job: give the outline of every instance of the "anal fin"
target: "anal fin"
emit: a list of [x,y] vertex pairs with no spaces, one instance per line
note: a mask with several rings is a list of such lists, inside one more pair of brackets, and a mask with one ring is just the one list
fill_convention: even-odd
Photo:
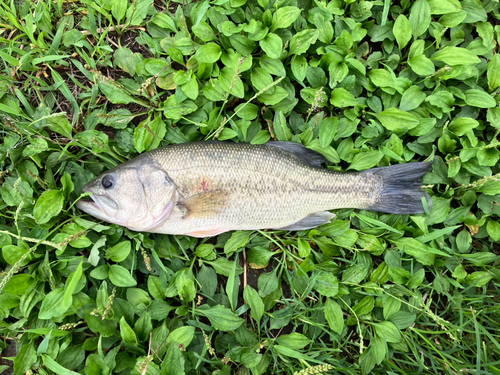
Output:
[[212,229],[208,230],[202,230],[196,231],[189,233],[185,234],[192,237],[196,237],[200,238],[216,236],[217,235],[228,231],[229,230],[217,229]]
[[309,215],[302,219],[292,224],[285,227],[279,228],[274,228],[280,230],[302,230],[311,229],[326,223],[330,222],[331,219],[335,217],[335,215],[327,211],[320,212]]

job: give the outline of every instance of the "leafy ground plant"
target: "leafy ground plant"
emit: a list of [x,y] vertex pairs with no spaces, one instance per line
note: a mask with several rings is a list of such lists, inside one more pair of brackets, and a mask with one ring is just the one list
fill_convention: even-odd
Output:
[[[0,186],[0,268],[0,349],[15,341],[14,373],[65,374],[304,374],[321,373],[344,374],[500,374],[499,295],[500,185],[499,162],[500,4],[492,0],[365,1],[361,0],[246,0],[156,1],[150,0],[0,1]],[[324,155],[334,170],[357,170],[416,161],[433,161],[433,170],[423,181],[432,197],[432,210],[411,217],[350,210],[338,210],[336,221],[312,230],[297,232],[272,231],[234,232],[207,239],[138,233],[97,221],[77,210],[73,204],[82,194],[82,186],[101,172],[141,153],[164,145],[212,139],[260,144],[273,140],[298,142]]]

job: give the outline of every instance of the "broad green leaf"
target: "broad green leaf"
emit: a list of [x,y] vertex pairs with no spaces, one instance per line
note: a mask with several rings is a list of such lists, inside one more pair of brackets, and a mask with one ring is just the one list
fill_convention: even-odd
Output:
[[177,328],[170,333],[167,338],[166,342],[170,344],[178,345],[182,344],[185,348],[191,343],[194,338],[195,332],[195,328],[191,326],[185,326]]
[[290,54],[300,55],[305,53],[314,42],[318,39],[319,33],[317,29],[306,29],[295,34],[292,38],[290,42]]
[[71,305],[73,300],[72,297],[79,283],[82,276],[83,271],[82,270],[83,262],[82,260],[76,270],[76,271],[69,276],[64,288],[64,294],[62,302],[64,306],[69,306]]
[[64,299],[64,288],[57,288],[52,291],[46,295],[42,302],[39,315],[40,319],[50,319],[61,315],[71,306],[71,301],[65,301],[68,303],[64,305],[63,297]]
[[209,63],[207,64],[215,63],[220,57],[222,53],[221,48],[218,44],[210,42],[198,48],[195,55],[196,59],[201,63]]
[[265,38],[259,41],[259,44],[264,52],[271,58],[278,59],[281,55],[283,48],[283,42],[281,38],[277,35],[273,33],[268,33]]
[[118,24],[120,24],[122,19],[124,18],[127,10],[128,4],[128,0],[113,0],[112,5],[112,13]]
[[365,151],[367,152],[362,152],[355,155],[351,164],[348,169],[353,169],[358,171],[368,169],[374,167],[383,157],[383,153],[378,151]]
[[401,99],[400,106],[401,111],[409,111],[419,107],[424,101],[427,95],[421,90],[419,86],[412,85],[405,91]]
[[273,124],[273,128],[276,135],[277,140],[282,141],[290,141],[292,137],[292,134],[287,124],[285,117],[282,112],[278,111],[280,112],[276,112]]
[[488,85],[490,90],[493,90],[500,86],[500,55],[496,54],[493,58],[488,65],[487,70],[488,68],[487,73]]
[[119,287],[129,287],[137,285],[137,283],[128,270],[121,266],[116,264],[114,264],[109,267],[109,278],[112,284]]
[[126,316],[122,316],[120,320],[120,334],[122,339],[125,343],[133,345],[137,345],[138,342],[137,337],[134,331],[130,326],[126,320],[125,317]]
[[325,272],[321,272],[319,276],[317,277],[314,285],[314,289],[319,293],[327,297],[334,297],[338,294],[339,288],[339,282],[336,276]]
[[462,6],[458,0],[428,0],[431,10],[431,14],[446,14],[459,12],[462,10]]
[[124,261],[127,257],[129,254],[131,250],[131,243],[128,241],[122,241],[111,248],[107,249],[105,253],[105,257],[112,260],[113,261],[118,263]]
[[391,321],[385,321],[380,323],[372,323],[373,326],[377,335],[383,338],[388,342],[392,343],[396,343],[401,342],[402,338],[400,331],[396,327]]
[[250,307],[252,316],[257,322],[259,324],[264,313],[264,304],[258,292],[249,285],[246,285],[244,292],[243,297]]
[[281,7],[276,10],[273,15],[271,31],[282,28],[286,28],[290,26],[299,16],[301,11],[299,8],[292,6],[284,6],[286,7]]
[[409,21],[414,39],[416,39],[427,31],[431,22],[431,8],[427,0],[419,0],[415,2],[410,12]]
[[339,304],[331,298],[327,298],[324,311],[326,319],[329,325],[330,329],[338,334],[341,334],[344,328],[344,319],[342,310]]
[[35,219],[38,224],[44,224],[50,221],[50,219],[57,215],[61,212],[64,202],[64,194],[59,190],[48,190],[43,193],[38,199],[35,205],[33,212]]
[[479,126],[479,122],[476,120],[471,118],[465,117],[461,117],[455,119],[451,122],[448,129],[458,136],[462,136],[466,134],[471,130]]
[[408,64],[415,73],[421,76],[429,76],[433,74],[434,74],[435,70],[434,63],[433,65],[432,61],[423,55],[417,55],[419,56],[415,56],[408,60]]
[[413,114],[394,108],[389,108],[382,112],[375,114],[375,116],[385,128],[391,131],[402,131],[413,128],[419,125],[419,121]]
[[410,23],[408,19],[405,15],[401,14],[397,17],[393,27],[393,32],[400,49],[404,48],[412,38],[412,29]]
[[297,332],[292,332],[294,333],[281,335],[277,338],[277,340],[280,344],[284,344],[292,348],[292,349],[299,350],[310,344],[313,341],[304,335]]
[[491,108],[496,106],[496,100],[490,95],[484,91],[479,89],[470,89],[465,92],[465,102],[469,105],[474,107],[485,108]]
[[235,330],[244,323],[244,320],[235,315],[231,310],[221,305],[217,305],[207,309],[199,309],[195,310],[200,314],[208,318],[212,324],[215,329],[223,331],[231,331]]
[[355,97],[349,92],[343,88],[336,88],[336,89],[332,91],[332,93],[330,101],[333,105],[339,108],[343,108],[351,106],[355,106],[359,104]]
[[245,246],[248,242],[252,231],[235,231],[231,236],[224,246],[224,251],[228,258],[234,253]]
[[292,72],[294,76],[297,80],[301,82],[305,79],[308,65],[307,62],[306,58],[300,55],[294,55],[291,61],[291,66]]
[[160,116],[159,116],[152,120],[149,118],[143,121],[135,128],[134,133],[134,145],[138,153],[145,151],[149,151],[157,148],[162,140],[166,133],[166,126]]
[[451,66],[457,66],[462,65],[467,66],[477,64],[481,61],[476,54],[464,48],[456,47],[446,47],[435,53],[431,58],[431,60],[441,61]]

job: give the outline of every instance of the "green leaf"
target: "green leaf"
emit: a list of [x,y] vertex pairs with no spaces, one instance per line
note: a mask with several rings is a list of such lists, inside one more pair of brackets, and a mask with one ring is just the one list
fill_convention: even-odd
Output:
[[292,6],[286,6],[277,9],[273,15],[272,23],[271,32],[277,29],[289,27],[299,16],[301,11],[299,8]]
[[327,297],[334,297],[338,294],[339,288],[339,282],[336,276],[325,272],[321,272],[317,278],[313,288],[319,293]]
[[344,322],[343,313],[341,308],[339,304],[330,298],[327,298],[324,311],[326,319],[331,330],[335,332],[340,335],[344,328]]
[[268,33],[265,38],[259,41],[259,44],[264,52],[271,58],[278,59],[281,55],[283,48],[283,42],[281,38],[277,35],[273,33]]
[[177,345],[170,344],[168,348],[166,355],[162,363],[162,374],[169,375],[184,375],[185,373],[184,368],[185,370],[185,361],[183,353]]
[[231,310],[221,305],[217,305],[207,309],[197,309],[196,311],[197,313],[206,317],[209,319],[215,329],[223,331],[231,331],[235,330],[244,323],[244,319],[240,318],[234,314]]
[[292,134],[287,124],[285,117],[281,111],[277,111],[279,112],[276,112],[273,124],[273,128],[276,135],[277,140],[282,141],[290,141],[292,138]]
[[434,74],[435,70],[434,63],[433,65],[432,61],[423,55],[417,55],[419,56],[415,56],[408,60],[408,64],[415,73],[421,76],[429,76],[433,74]]
[[16,355],[14,359],[14,370],[13,375],[23,375],[30,370],[33,365],[37,362],[37,355],[35,350],[33,344],[25,344],[19,351]]
[[404,48],[412,38],[412,29],[410,23],[408,19],[405,15],[401,14],[397,17],[393,27],[393,32],[400,49]]
[[400,106],[401,111],[409,111],[419,107],[424,101],[427,95],[416,85],[412,85],[405,91],[401,99]]
[[319,33],[317,29],[306,29],[295,34],[292,38],[290,42],[290,54],[295,54],[300,55],[305,53],[314,42],[318,39]]
[[490,95],[483,90],[477,89],[470,89],[465,92],[465,102],[469,105],[474,107],[485,108],[489,108],[496,107],[496,100]]
[[237,253],[233,262],[233,266],[227,280],[226,287],[225,289],[233,312],[236,308],[238,300],[239,282],[239,278],[236,274],[236,269],[238,262],[239,258]]
[[186,347],[193,341],[195,334],[195,328],[191,326],[185,326],[174,329],[168,336],[166,342],[170,344],[173,344],[177,346],[182,345]]
[[358,171],[368,169],[373,167],[378,164],[378,163],[383,157],[383,153],[379,151],[365,151],[367,152],[362,152],[355,155],[351,164],[348,169],[353,169]]
[[38,199],[35,205],[33,212],[35,219],[38,224],[44,224],[50,221],[50,219],[57,215],[61,212],[64,202],[64,194],[59,190],[50,190],[44,192]]
[[418,0],[413,6],[410,13],[409,21],[414,39],[416,39],[427,31],[431,22],[431,9],[429,4],[427,0]]
[[243,119],[246,120],[253,120],[258,117],[259,113],[259,107],[256,105],[252,103],[242,103],[235,108],[235,112],[238,117]]
[[122,241],[111,248],[107,249],[105,253],[105,257],[112,260],[113,261],[118,263],[124,261],[128,256],[131,250],[131,242],[127,241]]
[[160,116],[159,116],[152,120],[149,118],[143,121],[135,128],[134,133],[134,139],[133,137],[134,146],[139,153],[145,151],[149,151],[158,148],[159,145],[166,133],[166,126]]
[[248,242],[250,237],[251,231],[235,231],[231,236],[224,246],[224,251],[228,258],[229,257],[238,250],[244,247]]
[[68,278],[64,288],[64,294],[62,304],[69,307],[72,303],[73,299],[72,297],[79,283],[82,276],[83,270],[82,272],[83,261],[81,261],[75,272],[72,273]]
[[372,327],[373,326],[377,335],[383,338],[390,343],[397,343],[402,341],[402,337],[400,332],[393,323],[388,321],[385,321],[380,323],[372,323]]
[[374,115],[386,129],[397,132],[400,131],[405,131],[413,128],[419,125],[419,121],[413,114],[394,108],[389,108],[382,112]]
[[491,220],[491,218],[488,222],[487,227],[487,232],[490,237],[496,242],[500,241],[500,223],[497,221]]
[[65,301],[70,304],[64,304],[63,297],[64,299],[64,288],[57,288],[52,291],[46,295],[42,302],[40,309],[39,316],[40,319],[50,319],[61,316],[68,309],[71,304],[71,301]]
[[446,47],[434,54],[430,59],[433,60],[441,61],[451,66],[457,66],[461,65],[465,66],[477,64],[481,61],[476,54],[464,48],[456,47]]
[[244,292],[243,297],[250,307],[252,316],[259,324],[264,313],[264,304],[258,292],[249,285],[246,285]]
[[465,117],[461,117],[455,119],[451,122],[448,129],[458,136],[462,136],[466,134],[471,130],[479,126],[479,122],[476,120],[471,118]]
[[283,344],[292,348],[292,349],[299,350],[310,344],[313,341],[304,335],[297,332],[292,332],[294,333],[281,335],[276,339],[279,344]]
[[136,280],[132,276],[129,271],[123,267],[116,264],[114,264],[109,267],[109,279],[113,285],[120,287],[129,287],[137,285]]
[[117,21],[117,24],[120,24],[122,19],[124,18],[127,10],[128,4],[128,0],[113,0],[112,5],[112,9],[111,7],[112,14]]
[[134,331],[127,322],[125,318],[125,316],[122,316],[120,320],[120,334],[122,339],[125,343],[133,345],[137,345],[138,342],[137,337]]
[[330,101],[333,105],[339,108],[343,108],[351,106],[355,106],[359,104],[355,97],[349,92],[343,88],[336,88],[336,89],[332,91],[332,93]]
[[319,13],[314,14],[315,24],[318,30],[319,34],[318,39],[322,42],[326,44],[330,44],[333,38],[334,34],[334,30],[332,25],[330,21],[327,20]]
[[401,251],[412,256],[419,262],[425,265],[430,265],[434,264],[436,250],[433,249],[412,238],[408,238],[404,237],[394,241],[393,242],[398,248]]
[[46,367],[57,374],[58,375],[78,375],[78,373],[71,371],[68,369],[62,366],[53,359],[50,357],[46,355],[42,355],[43,362]]
[[333,140],[337,132],[338,124],[338,118],[331,116],[324,119],[320,126],[319,136],[320,146],[324,148],[329,146]]
[[458,0],[428,0],[431,10],[431,14],[446,14],[459,12],[462,10],[462,6]]
[[494,90],[498,87],[500,86],[500,55],[496,54],[494,56],[488,65],[487,70],[487,74],[488,86],[490,91]]
[[297,80],[301,82],[305,79],[307,71],[308,64],[306,58],[300,55],[294,55],[291,61],[291,66],[292,72],[294,76]]
[[205,63],[210,64],[214,63],[219,60],[222,53],[221,48],[217,43],[210,42],[198,48],[195,55],[196,59],[201,63]]

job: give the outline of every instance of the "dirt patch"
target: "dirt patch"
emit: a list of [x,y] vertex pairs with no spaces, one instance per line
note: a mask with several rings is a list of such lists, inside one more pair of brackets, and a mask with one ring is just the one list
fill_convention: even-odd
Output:
[[17,353],[17,349],[15,341],[11,340],[7,340],[7,346],[0,354],[0,366],[4,366],[5,365],[10,367],[3,372],[2,371],[2,375],[11,375],[14,373],[13,362],[9,360],[5,359],[5,357],[16,357]]

